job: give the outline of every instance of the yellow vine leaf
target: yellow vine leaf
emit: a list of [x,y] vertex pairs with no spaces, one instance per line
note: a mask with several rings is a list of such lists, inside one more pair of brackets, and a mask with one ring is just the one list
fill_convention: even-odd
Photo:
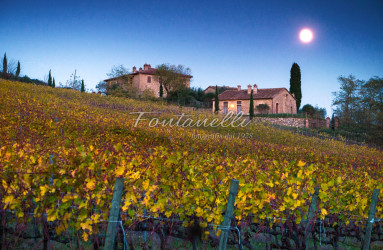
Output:
[[326,209],[322,208],[321,211],[321,216],[320,216],[323,220],[325,217],[328,213]]
[[88,180],[87,184],[86,185],[87,188],[91,190],[94,190],[95,188],[95,180]]
[[85,231],[82,235],[83,240],[86,242],[88,241],[88,238],[89,236]]
[[14,196],[12,195],[5,197],[4,201],[3,202],[5,203],[4,210],[7,206],[8,205],[10,204],[13,203],[14,199]]
[[305,166],[306,163],[305,162],[300,160],[297,165],[299,167],[301,167]]
[[62,200],[63,204],[64,203],[71,199],[73,197],[69,194],[68,194],[64,196]]
[[94,223],[98,223],[100,219],[100,214],[93,214],[91,218],[93,219]]
[[92,233],[92,228],[91,223],[93,223],[89,220],[88,220],[85,222],[80,224],[80,225],[83,230],[88,229],[90,233],[91,231]]
[[59,236],[64,230],[65,232],[65,227],[63,223],[59,223],[61,224],[56,228],[56,232]]
[[148,179],[146,179],[142,184],[142,185],[144,189],[144,190],[148,190],[150,184],[150,180]]
[[50,209],[52,210],[48,210],[47,213],[47,221],[52,221],[56,220],[56,215],[57,217],[56,213],[56,210],[54,209]]
[[8,187],[8,186],[5,180],[2,180],[2,184],[5,189],[9,188]]
[[123,175],[123,174],[125,170],[125,166],[121,165],[123,166],[118,167],[115,171],[116,175],[120,176]]
[[41,186],[40,188],[41,194],[40,192],[41,196],[44,196],[47,191],[48,187],[46,186]]
[[200,225],[202,228],[206,228],[207,227],[207,223],[205,222],[201,222]]

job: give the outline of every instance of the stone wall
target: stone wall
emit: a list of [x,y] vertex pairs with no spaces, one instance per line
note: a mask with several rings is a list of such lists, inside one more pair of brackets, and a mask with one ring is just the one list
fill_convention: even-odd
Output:
[[259,121],[264,123],[268,123],[276,125],[284,126],[297,127],[301,127],[301,128],[305,127],[305,118],[279,118],[261,117],[256,117],[252,118],[256,121]]
[[311,118],[313,119],[308,119],[309,121],[309,128],[325,128],[326,126],[326,119],[317,119]]
[[269,122],[268,123],[276,125],[293,127],[297,127],[304,128],[304,127],[309,128],[325,128],[326,126],[326,120],[324,119],[304,118],[281,118],[261,117],[254,117],[254,121],[259,121],[265,123]]

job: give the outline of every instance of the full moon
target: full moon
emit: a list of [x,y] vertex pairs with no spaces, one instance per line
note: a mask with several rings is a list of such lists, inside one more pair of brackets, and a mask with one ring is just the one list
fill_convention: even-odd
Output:
[[305,43],[307,43],[311,42],[313,38],[313,34],[311,30],[306,28],[306,29],[301,30],[300,33],[300,40]]

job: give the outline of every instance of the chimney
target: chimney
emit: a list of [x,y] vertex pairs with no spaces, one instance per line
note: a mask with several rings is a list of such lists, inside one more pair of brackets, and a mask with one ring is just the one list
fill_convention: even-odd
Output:
[[133,66],[133,73],[136,73],[137,72],[136,67],[137,66]]
[[256,84],[254,84],[253,87],[253,93],[256,94],[257,94],[257,91],[258,89]]
[[251,85],[249,83],[247,93],[250,94],[251,94]]
[[148,67],[149,67],[150,70],[151,66],[150,63]]
[[237,88],[238,91],[241,91],[241,85],[238,85]]
[[150,67],[150,65],[146,63],[144,65],[144,70],[148,70]]
[[142,71],[142,67],[141,68],[140,66],[139,71]]

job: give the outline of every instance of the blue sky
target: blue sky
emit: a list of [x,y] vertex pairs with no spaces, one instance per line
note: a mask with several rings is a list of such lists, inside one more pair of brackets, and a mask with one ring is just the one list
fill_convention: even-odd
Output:
[[[210,85],[243,86],[256,83],[261,88],[284,87],[289,88],[290,69],[293,62],[297,62],[301,66],[302,78],[302,105],[307,103],[324,107],[331,113],[332,92],[339,89],[337,78],[341,75],[353,74],[358,78],[366,80],[373,76],[383,76],[383,3],[379,1],[284,1],[196,1],[45,1],[16,1],[2,0],[0,4],[0,54],[7,53],[7,58],[21,61],[22,73],[34,78],[44,79],[50,69],[57,82],[66,82],[74,71],[85,80],[87,88],[92,89],[101,80],[105,79],[112,66],[122,64],[130,69],[134,66],[141,67],[146,62],[154,66],[162,63],[181,64],[191,68],[193,76],[192,86],[205,88]],[[299,41],[299,30],[306,27],[314,31],[314,40],[307,45]]]

